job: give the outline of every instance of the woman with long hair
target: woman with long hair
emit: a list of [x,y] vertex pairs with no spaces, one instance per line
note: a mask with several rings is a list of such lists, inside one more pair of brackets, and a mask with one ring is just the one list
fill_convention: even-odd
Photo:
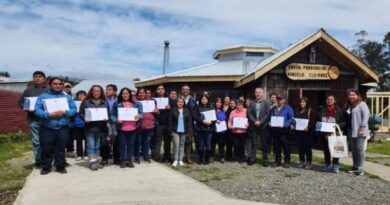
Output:
[[362,101],[360,93],[356,90],[348,90],[348,100],[347,105],[345,111],[347,114],[347,136],[351,143],[353,163],[353,168],[348,173],[353,173],[357,175],[363,175],[364,173],[363,169],[363,165],[365,158],[365,153],[364,146],[366,142],[367,138],[369,134],[368,123],[369,115],[370,115],[368,107],[366,103]]
[[240,98],[237,102],[237,108],[231,112],[228,121],[228,128],[231,129],[232,136],[234,147],[234,152],[235,158],[240,162],[238,163],[242,163],[246,160],[244,159],[245,155],[245,142],[247,133],[247,129],[249,125],[247,122],[246,127],[247,128],[241,128],[235,127],[234,123],[233,125],[234,118],[247,118],[247,112],[246,108],[244,108],[245,101],[241,99]]
[[[133,97],[131,95],[131,89],[124,87],[126,88],[122,88],[118,96],[118,101],[114,105],[111,117],[113,121],[118,124],[119,138],[120,158],[121,162],[120,167],[123,168],[129,167],[134,169],[134,165],[132,161],[132,158],[134,150],[134,141],[136,136],[137,130],[137,121],[142,120],[143,115],[142,114],[142,108],[139,104],[135,102]],[[118,119],[118,108],[137,108],[138,113],[135,117],[135,121],[124,121]]]

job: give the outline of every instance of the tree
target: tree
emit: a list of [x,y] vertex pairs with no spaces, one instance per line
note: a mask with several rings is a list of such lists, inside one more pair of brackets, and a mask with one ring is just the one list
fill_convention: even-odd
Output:
[[6,71],[2,71],[1,73],[0,71],[0,76],[9,78],[10,76],[10,74]]
[[375,89],[378,91],[390,91],[390,73],[387,73],[387,71],[390,71],[390,51],[389,53],[390,45],[390,30],[385,36],[383,42],[369,41],[364,39],[365,36],[367,36],[367,32],[361,31],[357,33],[356,32],[355,37],[357,37],[357,42],[354,46],[352,52],[357,56],[363,60],[366,64],[379,74],[381,78],[378,87]]

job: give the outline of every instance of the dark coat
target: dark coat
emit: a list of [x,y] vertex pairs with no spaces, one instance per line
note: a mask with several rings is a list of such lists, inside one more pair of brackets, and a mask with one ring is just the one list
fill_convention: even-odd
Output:
[[[177,132],[178,121],[179,115],[179,110],[175,107],[173,108],[172,108],[169,114],[168,123],[168,129],[170,133],[175,132]],[[183,109],[184,127],[184,132],[186,133],[191,132],[193,123],[192,119],[191,114],[188,108],[184,107]]]
[[249,106],[247,110],[247,115],[249,123],[249,129],[256,129],[255,123],[258,119],[260,122],[260,129],[267,129],[269,117],[270,109],[270,103],[266,100],[262,100],[261,103],[259,116],[256,115],[256,101],[252,101]]

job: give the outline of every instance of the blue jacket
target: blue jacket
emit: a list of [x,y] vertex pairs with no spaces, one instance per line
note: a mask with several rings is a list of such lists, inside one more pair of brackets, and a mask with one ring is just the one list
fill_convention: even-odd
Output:
[[71,121],[71,127],[82,128],[85,126],[85,121],[81,118],[79,114],[76,115],[76,117],[75,115]]
[[[76,105],[72,97],[62,92],[55,92],[51,90],[47,92],[40,95],[37,100],[35,107],[35,115],[40,118],[43,127],[49,128],[52,129],[59,129],[67,127],[69,127],[71,117],[73,117],[76,113],[77,112]],[[43,102],[44,99],[52,99],[55,98],[66,98],[68,102],[69,108],[69,109],[63,117],[54,119],[50,117],[49,113],[44,109]]]
[[[270,116],[283,116],[284,118],[284,127],[282,127],[286,129],[289,128],[292,122],[294,117],[294,112],[290,105],[285,104],[279,112],[277,105],[271,109]],[[281,129],[279,128],[272,128],[275,129]]]

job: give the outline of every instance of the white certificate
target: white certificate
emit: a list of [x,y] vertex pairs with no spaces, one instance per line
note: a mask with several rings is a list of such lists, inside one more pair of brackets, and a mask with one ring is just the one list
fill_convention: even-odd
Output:
[[35,105],[38,97],[25,97],[24,99],[23,110],[32,111],[36,110],[35,109]]
[[284,117],[282,116],[271,116],[271,121],[270,119],[271,127],[284,127]]
[[319,122],[318,122],[316,127],[316,131],[323,132],[328,132],[332,133],[335,132],[335,125],[337,124],[333,123]]
[[217,133],[222,132],[227,130],[227,126],[226,121],[221,121],[220,123],[216,123],[215,125],[216,127],[216,131]]
[[142,108],[144,113],[153,112],[153,111],[155,108],[155,101],[151,100],[147,100],[143,101],[138,101],[142,103]]
[[205,120],[210,121],[215,121],[217,120],[216,115],[216,113],[214,109],[212,110],[201,112],[204,116],[205,118]]
[[107,108],[86,108],[85,111],[85,120],[88,121],[103,121],[108,120],[108,115]]
[[138,109],[136,108],[118,108],[118,120],[125,121],[136,121],[135,118],[136,115],[138,115]]
[[75,101],[76,106],[77,110],[77,113],[79,113],[82,101]]
[[295,126],[295,130],[302,131],[306,129],[307,127],[308,129],[308,125],[309,121],[308,119],[294,118],[295,122],[296,122]]
[[44,99],[43,101],[43,105],[45,109],[48,113],[52,113],[58,111],[67,111],[69,110],[69,106],[68,103],[67,98],[63,97],[64,98],[58,98]]
[[246,125],[248,124],[248,119],[246,118],[233,118],[233,128],[241,128],[246,129]]
[[169,98],[153,98],[156,100],[157,104],[157,108],[160,109],[165,109],[166,106],[169,105]]

